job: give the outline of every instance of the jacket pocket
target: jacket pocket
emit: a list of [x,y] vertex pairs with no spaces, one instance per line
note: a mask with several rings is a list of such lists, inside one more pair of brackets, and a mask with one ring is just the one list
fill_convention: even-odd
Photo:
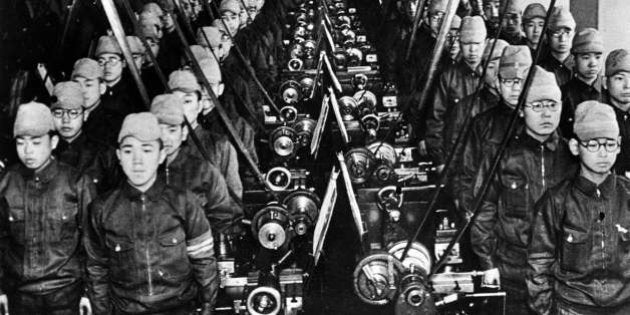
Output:
[[185,235],[184,231],[180,227],[174,231],[167,233],[159,237],[161,264],[161,266],[158,272],[161,278],[172,280],[179,280],[187,278],[189,276],[191,269],[189,260],[187,254]]
[[106,246],[108,250],[110,261],[110,266],[111,278],[113,282],[119,282],[124,281],[124,279],[133,279],[133,269],[135,265],[134,252],[134,244],[130,240],[121,237],[107,236],[106,239]]
[[565,271],[572,272],[576,272],[576,273],[588,270],[590,265],[590,259],[591,245],[589,241],[589,235],[588,233],[568,228],[565,228],[563,234],[562,251],[561,268]]
[[8,219],[9,223],[10,237],[15,243],[24,245],[26,243],[25,236],[25,232],[26,227],[25,222],[25,212],[24,214],[25,209],[22,207],[11,207],[10,210]]
[[529,186],[526,180],[517,177],[509,176],[505,176],[501,178],[502,186],[502,191],[501,195],[505,213],[507,216],[519,218],[526,218],[528,213],[528,206]]

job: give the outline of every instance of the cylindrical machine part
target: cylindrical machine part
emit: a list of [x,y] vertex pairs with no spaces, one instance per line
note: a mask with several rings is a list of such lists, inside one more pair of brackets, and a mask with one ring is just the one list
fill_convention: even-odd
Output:
[[257,236],[259,242],[264,248],[276,250],[288,243],[290,236],[288,233],[288,229],[290,224],[288,212],[285,208],[278,204],[273,203],[266,206],[255,214],[252,220],[252,231],[255,236]]
[[378,253],[369,255],[360,261],[356,267],[353,275],[354,289],[355,293],[363,302],[373,305],[385,305],[394,299],[397,293],[400,276],[403,271],[403,266],[396,258],[386,253]]
[[270,134],[270,138],[269,143],[272,150],[277,156],[284,157],[289,157],[295,153],[295,145],[296,133],[294,129],[290,127],[286,126],[279,126]]

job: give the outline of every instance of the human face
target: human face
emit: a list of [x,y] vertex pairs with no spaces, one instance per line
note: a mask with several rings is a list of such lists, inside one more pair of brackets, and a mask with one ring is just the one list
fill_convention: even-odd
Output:
[[141,70],[144,62],[144,56],[145,55],[136,53],[137,54],[133,54],[134,66],[135,64],[136,69]]
[[181,145],[186,139],[188,135],[187,129],[180,125],[160,124],[161,132],[161,137],[165,152],[168,158],[174,158],[179,151]]
[[483,8],[485,15],[491,23],[496,24],[498,24],[499,16],[500,5],[500,0],[492,0],[488,1],[484,1]]
[[434,11],[436,12],[431,12],[427,17],[427,23],[429,26],[431,30],[431,32],[434,37],[438,35],[441,26],[444,19],[445,12],[441,11]]
[[497,89],[498,72],[499,68],[500,59],[496,57],[496,59],[489,61],[486,71],[486,76],[485,74],[484,80],[487,85],[492,88]]
[[602,64],[602,53],[582,53],[576,55],[575,62],[576,72],[577,76],[585,80],[595,80],[601,70]]
[[164,160],[166,156],[165,151],[160,148],[160,143],[158,140],[150,141],[141,141],[133,136],[128,136],[122,140],[119,147],[116,151],[121,166],[130,184],[134,187],[141,191],[147,191],[153,184],[156,177],[158,167]]
[[535,102],[527,103],[523,109],[523,114],[527,133],[541,142],[547,139],[558,127],[560,120],[562,103],[551,100],[540,100]]
[[106,89],[106,85],[98,78],[94,79],[89,79],[82,77],[75,77],[72,81],[79,83],[81,86],[81,90],[83,94],[85,108],[88,110],[92,109],[100,100],[101,96],[105,93]]
[[513,35],[517,35],[520,33],[521,25],[521,14],[515,13],[506,13],[502,21],[502,26],[506,33],[515,36]]
[[83,108],[73,109],[66,109],[56,108],[51,111],[53,115],[53,120],[55,128],[61,137],[63,139],[69,142],[73,140],[80,134],[84,120],[84,112]]
[[153,38],[147,38],[147,42],[150,48],[153,55],[157,57],[159,52],[160,47],[159,46],[159,41]]
[[[592,178],[595,177],[608,174],[614,165],[616,161],[617,156],[620,152],[620,138],[615,139],[611,138],[598,138],[596,139],[583,140],[577,139],[571,139],[569,143],[570,150],[574,155],[579,156],[581,164],[581,170],[584,175],[585,172],[587,176]],[[594,148],[594,142],[601,144],[609,144],[607,145],[600,145],[596,151],[592,152]],[[589,175],[596,175],[594,176],[588,176]]]
[[485,41],[480,41],[478,42],[472,41],[468,42],[461,42],[461,51],[463,59],[468,66],[473,69],[477,68],[481,62],[482,57],[485,46]]
[[513,108],[517,106],[520,95],[522,90],[522,86],[524,83],[524,79],[517,78],[509,79],[505,79],[498,76],[498,85],[501,96],[505,103]]
[[526,22],[523,23],[523,29],[527,39],[529,46],[537,45],[540,40],[542,35],[542,31],[544,24],[544,19],[537,17],[535,17]]
[[164,30],[168,33],[169,33],[175,29],[175,27],[173,19],[171,14],[167,12],[165,14],[160,17]]
[[239,15],[229,11],[225,11],[227,12],[223,12],[221,17],[227,26],[228,30],[232,36],[236,35],[239,29],[240,24],[240,20]]
[[409,21],[414,21],[417,10],[418,3],[417,0],[406,0],[408,1],[404,1],[404,12]]
[[575,34],[573,30],[565,27],[563,27],[553,32],[550,32],[548,38],[549,36],[549,44],[551,51],[562,54],[569,53],[572,47],[572,41]]
[[242,8],[239,14],[239,29],[241,29],[248,25],[252,20],[253,18],[250,19],[249,15],[247,10]]
[[108,53],[104,53],[98,57],[98,61],[102,68],[104,72],[104,81],[110,86],[115,84],[121,79],[122,75],[123,69],[126,65],[126,61],[122,60],[120,55]]
[[630,104],[630,72],[621,71],[607,78],[606,83],[606,87],[608,90],[612,99],[617,102],[623,104]]
[[455,60],[460,52],[460,44],[459,39],[460,33],[459,35],[459,30],[455,29],[451,29],[448,34],[447,37],[448,43],[447,41],[449,55],[451,59]]
[[202,109],[198,94],[193,92],[192,93],[188,93],[181,91],[174,91],[173,94],[183,99],[184,101],[184,106],[183,106],[185,118],[193,125],[197,120],[198,116]]
[[50,160],[52,152],[57,146],[59,137],[46,134],[39,136],[18,136],[16,139],[16,148],[20,161],[30,170],[38,171],[44,168]]

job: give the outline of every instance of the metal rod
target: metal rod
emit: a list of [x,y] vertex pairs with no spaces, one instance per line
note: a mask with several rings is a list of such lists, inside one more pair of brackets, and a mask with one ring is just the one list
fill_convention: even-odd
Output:
[[426,0],[420,0],[418,1],[418,5],[416,8],[416,13],[414,17],[411,36],[409,43],[407,47],[405,58],[405,60],[409,60],[414,43],[415,43],[416,35],[420,23],[420,19],[424,12],[424,8],[426,3]]
[[[475,199],[475,203],[473,209],[473,215],[458,232],[449,244],[443,254],[435,265],[429,277],[436,273],[443,265],[446,262],[448,255],[455,245],[461,238],[470,225],[476,218],[479,213],[483,201],[495,174],[508,144],[515,129],[515,123],[518,118],[519,112],[523,107],[536,70],[536,64],[539,57],[543,41],[539,41],[537,45],[529,72],[522,89],[517,106],[514,110],[509,123],[508,129],[494,158],[487,176],[484,180],[480,190]],[[543,35],[547,30],[549,20],[553,10],[551,8],[555,7],[556,0],[551,0],[542,31]]]

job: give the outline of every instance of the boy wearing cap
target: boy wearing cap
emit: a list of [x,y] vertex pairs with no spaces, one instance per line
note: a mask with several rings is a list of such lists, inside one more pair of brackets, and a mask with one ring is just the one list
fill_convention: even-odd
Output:
[[[180,70],[174,72],[170,74],[168,84],[173,94],[184,100],[183,108],[185,117],[190,124],[195,134],[200,141],[208,158],[221,172],[224,177],[226,182],[235,194],[238,201],[242,196],[242,183],[239,174],[239,163],[237,154],[235,149],[226,137],[205,129],[199,122],[199,117],[203,110],[202,99],[202,92],[196,78],[190,71]],[[203,158],[203,156],[193,141],[191,133],[187,137],[186,146],[190,146],[190,151]],[[219,90],[221,85],[218,81],[214,86]]]
[[142,111],[142,105],[139,93],[133,83],[124,75],[124,71],[127,66],[126,60],[123,57],[122,51],[116,39],[112,36],[101,36],[98,41],[97,47],[95,53],[98,62],[103,72],[103,79],[107,87],[105,94],[102,97],[104,105],[109,109],[116,112],[123,117],[130,113]]
[[573,64],[574,61],[571,55],[572,42],[575,34],[576,23],[570,11],[563,7],[554,7],[550,17],[547,36],[549,43],[549,50],[539,59],[538,64],[546,70],[554,73],[557,79],[559,86],[563,86],[572,78]]
[[80,84],[84,100],[84,118],[83,131],[91,138],[108,144],[113,146],[116,142],[116,138],[115,133],[119,131],[124,116],[118,112],[112,109],[113,105],[109,105],[102,99],[107,90],[107,86],[103,79],[103,71],[98,62],[92,59],[86,58],[82,58],[75,62],[71,76],[72,80]]
[[79,83],[69,81],[67,82],[59,82],[54,88],[53,94],[56,100],[51,106],[54,126],[59,136],[59,143],[52,153],[58,160],[74,167],[82,174],[88,174],[95,184],[99,192],[104,192],[116,185],[119,178],[118,164],[114,154],[114,150],[104,143],[88,137],[83,131],[85,112],[83,108],[84,100]]
[[188,137],[188,130],[184,123],[183,99],[172,94],[163,94],[155,97],[151,106],[151,112],[157,117],[161,130],[161,137],[166,153],[166,162],[163,167],[163,175],[167,184],[176,187],[186,187],[192,191],[198,199],[214,231],[219,232],[225,232],[242,214],[242,210],[229,195],[225,180],[217,168],[209,162],[204,160],[189,150],[194,149],[183,145]]
[[571,51],[575,62],[574,75],[565,85],[561,87],[563,98],[563,109],[561,121],[561,130],[564,138],[573,138],[573,114],[577,105],[588,100],[602,100],[601,90],[602,82],[600,73],[603,65],[603,53],[604,49],[602,37],[597,30],[592,28],[586,28],[576,34],[573,40]]
[[520,44],[523,45],[527,45],[530,49],[533,55],[535,51],[540,40],[543,40],[543,45],[545,40],[542,31],[544,24],[546,16],[546,9],[542,4],[538,3],[530,3],[525,9],[523,15],[522,29],[523,29],[525,36]]
[[446,156],[444,149],[444,132],[447,127],[445,122],[450,121],[461,101],[464,97],[473,94],[479,83],[480,65],[486,43],[486,31],[484,22],[480,16],[468,17],[463,18],[460,31],[461,61],[449,68],[439,76],[432,106],[429,110],[428,118],[426,122],[426,150],[421,147],[425,146],[420,142],[421,153],[428,153],[435,161],[437,165],[442,165]]
[[[500,35],[500,38],[506,41],[511,45],[518,45],[522,44],[525,38],[522,29],[521,25],[522,17],[522,8],[519,0],[505,0],[509,2],[508,3],[504,13],[503,18],[501,22],[502,26],[502,31]],[[500,9],[503,9],[503,5],[502,3]]]
[[610,106],[594,101],[587,101],[578,105],[575,112],[574,136],[569,143],[571,153],[580,159],[579,173],[550,190],[543,196],[537,205],[531,240],[528,250],[528,263],[527,284],[529,289],[530,305],[538,314],[611,314],[630,314],[630,233],[630,182],[627,178],[613,174],[611,170],[620,151],[619,127],[613,110]]
[[88,206],[95,193],[91,178],[79,173],[75,168],[52,157],[52,153],[59,140],[54,131],[53,118],[48,107],[43,104],[31,102],[21,105],[18,109],[13,130],[17,152],[20,162],[10,167],[0,180],[0,313],[10,314],[80,314],[80,307],[90,307],[87,298],[81,298],[84,293],[84,253],[81,239]]
[[167,158],[161,139],[161,132],[156,118],[150,113],[144,112],[127,116],[118,136],[119,144],[117,155],[127,179],[122,185],[91,203],[84,241],[87,254],[88,292],[95,314],[138,314],[192,314],[198,298],[202,304],[203,314],[211,314],[215,302],[218,284],[216,261],[214,257],[212,230],[198,201],[191,191],[168,185],[158,177],[158,166]]
[[604,103],[612,105],[616,115],[620,131],[621,141],[621,149],[614,167],[615,173],[630,178],[630,81],[630,51],[626,49],[618,49],[609,53],[606,60],[604,87]]
[[[476,174],[484,157],[495,155],[497,146],[503,141],[508,128],[508,124],[516,106],[522,90],[522,86],[526,78],[532,63],[530,52],[526,46],[507,46],[503,51],[500,62],[495,86],[497,86],[500,98],[496,106],[474,117],[471,123],[471,129],[468,136],[463,143],[463,152],[460,167],[453,181],[453,193],[456,198],[458,206],[464,216],[469,217],[473,198],[476,193],[476,189],[473,185]],[[517,131],[521,128],[523,123],[520,117],[517,121]]]
[[241,21],[240,16],[242,8],[239,0],[223,0],[219,7],[219,12],[223,20],[227,26],[227,30],[232,37],[236,36],[240,28]]
[[[528,294],[524,276],[527,269],[527,248],[534,217],[534,205],[547,189],[574,175],[576,168],[567,144],[557,131],[562,106],[560,89],[555,82],[554,75],[537,66],[525,106],[521,113],[526,127],[512,139],[502,157],[478,215],[471,226],[471,241],[473,250],[479,258],[481,269],[485,271],[483,283],[487,285],[500,285],[507,294],[507,314],[530,314],[527,304]],[[485,180],[496,156],[486,156],[477,175],[476,181],[480,183]]]

